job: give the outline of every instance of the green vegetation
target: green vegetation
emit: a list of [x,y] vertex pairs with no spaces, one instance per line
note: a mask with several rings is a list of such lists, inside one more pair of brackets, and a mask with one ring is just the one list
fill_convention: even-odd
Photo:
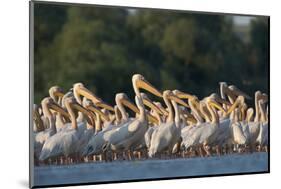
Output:
[[133,92],[131,82],[131,74],[138,73],[143,75],[159,89],[177,89],[196,94],[201,98],[213,92],[218,92],[218,81],[224,81],[233,84],[252,95],[257,89],[268,92],[268,44],[268,18],[262,17],[252,20],[249,31],[249,40],[245,42],[235,33],[235,27],[230,16],[201,14],[182,12],[151,10],[129,10],[122,8],[98,7],[87,7],[52,5],[37,3],[35,7],[35,28],[34,87],[35,103],[39,103],[42,98],[48,95],[48,89],[53,85],[58,85],[67,90],[76,82],[83,82],[85,86],[109,103],[114,103],[114,97],[117,92],[126,92],[133,100]]

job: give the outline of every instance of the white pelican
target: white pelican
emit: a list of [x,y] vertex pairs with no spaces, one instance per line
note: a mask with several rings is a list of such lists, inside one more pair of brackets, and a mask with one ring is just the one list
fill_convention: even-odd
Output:
[[102,130],[102,120],[109,122],[109,117],[102,111],[96,107],[95,106],[92,101],[88,100],[83,101],[83,105],[89,112],[95,120],[95,125],[94,127],[91,125],[87,123],[87,129],[84,130],[83,137],[81,137],[80,144],[81,147],[79,155],[84,156],[84,153],[88,146],[88,144],[91,138]]
[[206,106],[211,116],[210,119],[209,117],[210,122],[206,122],[202,127],[202,129],[198,130],[200,134],[200,137],[198,141],[198,144],[202,146],[209,157],[211,154],[209,150],[210,145],[214,144],[214,141],[216,141],[218,136],[219,136],[219,132],[218,132],[221,125],[218,114],[215,108],[224,112],[224,109],[217,103],[213,97],[208,97],[201,103],[205,103]]
[[[193,115],[196,120],[196,123],[193,122],[194,124],[184,127],[181,132],[182,139],[182,143],[181,148],[190,152],[195,148],[200,150],[200,154],[202,155],[201,146],[199,149],[199,141],[202,130],[206,124],[204,121],[205,118],[208,122],[210,120],[208,110],[203,109],[203,105],[206,106],[202,102],[200,106],[200,102],[196,96],[176,90],[176,94],[179,98],[184,99],[188,99],[188,104],[191,110],[191,114]],[[202,109],[203,111],[199,110]]]
[[[258,103],[260,111],[260,130],[259,134],[257,138],[257,143],[259,146],[259,150],[265,149],[265,151],[268,151],[267,147],[268,145],[268,118],[266,114],[266,109],[265,107],[267,99],[262,98],[263,99],[260,99]],[[265,97],[267,98],[267,96]]]
[[[50,96],[54,101],[55,102],[60,106],[63,107],[63,101],[62,101],[64,94],[62,88],[61,88],[58,86],[52,86],[49,90],[49,94]],[[63,125],[64,125],[66,124],[66,120],[63,119],[63,117],[59,111],[58,114],[56,116],[56,126],[57,130],[61,130]]]
[[[201,156],[202,154],[201,148],[203,145],[205,152],[206,150],[207,155],[210,155],[207,145],[217,144],[218,139],[222,140],[221,135],[225,133],[225,127],[228,126],[229,122],[218,122],[217,119],[218,118],[217,111],[213,109],[213,106],[219,109],[224,114],[224,110],[216,101],[220,102],[223,104],[229,104],[228,102],[218,97],[217,95],[213,94],[203,100],[199,102],[196,97],[192,97],[188,94],[180,92],[178,92],[178,97],[185,98],[189,99],[189,105],[194,114],[198,121],[196,125],[190,127],[186,127],[182,132],[183,142],[183,146],[185,149],[194,148],[199,148]],[[203,117],[206,122],[203,122]],[[217,126],[218,123],[221,126]]]
[[122,126],[116,129],[115,130],[110,136],[109,140],[110,148],[114,151],[127,150],[131,150],[131,147],[134,147],[144,136],[148,128],[148,122],[147,113],[144,107],[144,105],[139,89],[141,88],[146,90],[152,93],[157,96],[162,97],[162,94],[154,87],[147,81],[145,79],[142,75],[138,74],[135,74],[132,78],[133,88],[135,92],[136,96],[135,95],[135,100],[140,113],[139,114],[137,118],[131,123],[127,125]]
[[[179,142],[181,135],[181,131],[180,118],[179,111],[177,103],[181,104],[187,107],[188,105],[180,99],[174,95],[172,91],[168,90],[167,90],[163,92],[163,98],[166,105],[168,109],[169,114],[165,123],[161,125],[153,132],[151,137],[151,141],[148,154],[150,158],[151,157],[152,157],[158,153],[168,150],[168,153],[171,154],[174,147],[177,142]],[[173,110],[174,107],[174,112]]]
[[[168,113],[162,106],[160,102],[153,102],[153,104],[159,109],[155,109],[154,106],[151,106],[151,115],[155,117],[155,118],[159,121],[152,126],[151,124],[150,126],[145,134],[144,139],[146,148],[149,149],[150,146],[152,133],[153,133],[155,129],[157,129],[159,125],[164,124],[162,123],[166,120],[164,119],[166,118],[162,117],[169,114]],[[144,103],[147,98],[148,98],[147,95],[142,95],[142,98],[144,99]],[[161,115],[161,114],[165,114],[162,116]],[[158,111],[160,110],[161,112]]]
[[[244,103],[243,99],[244,100],[243,96],[239,96],[234,103],[228,110],[227,112],[221,107],[217,104],[213,104],[219,110],[221,110],[221,112],[226,112],[223,115],[224,119],[219,119],[218,113],[215,109],[211,109],[210,110],[211,106],[207,106],[209,112],[210,112],[211,116],[209,119],[211,119],[211,121],[214,126],[214,119],[218,118],[219,120],[218,122],[218,126],[213,134],[207,137],[203,135],[203,139],[208,141],[206,142],[211,146],[215,146],[216,148],[217,154],[219,155],[221,154],[220,149],[230,138],[234,139],[234,141],[238,141],[239,138],[239,144],[244,144],[245,142],[245,138],[243,134],[241,126],[236,124],[231,124],[230,119],[226,119],[231,112],[235,109],[238,104],[243,102]],[[211,99],[215,101],[212,102],[219,102],[226,105],[231,105],[231,104],[223,99],[220,99],[216,94],[212,94],[207,101]],[[201,138],[199,142],[200,143],[202,143],[202,135]],[[207,152],[205,147],[205,149],[205,150],[209,156],[210,154],[211,153]],[[206,102],[205,101],[206,105],[210,103]],[[205,131],[204,134],[206,133]]]
[[206,114],[205,114],[200,111],[200,107],[198,98],[195,96],[191,96],[188,94],[182,92],[178,92],[177,96],[182,99],[188,99],[188,104],[191,109],[191,112],[195,119],[196,119],[196,123],[193,124],[185,127],[181,129],[182,144],[182,148],[185,150],[189,150],[190,152],[195,148],[197,148],[198,140],[197,140],[199,136],[197,133],[199,132],[196,130],[200,130],[202,124],[206,124],[204,122],[204,116],[206,116]]
[[[66,98],[64,102],[66,108],[70,116],[71,122],[71,127],[67,127],[63,130],[57,133],[51,137],[44,143],[39,159],[41,160],[45,160],[48,158],[52,158],[60,156],[70,157],[71,156],[77,158],[77,154],[78,155],[81,148],[80,144],[80,140],[83,136],[86,125],[84,122],[80,123],[77,123],[76,116],[74,110],[75,109],[82,112],[87,115],[87,120],[91,125],[95,124],[93,122],[92,114],[88,114],[90,113],[83,107],[74,100],[76,99],[69,97],[71,98]],[[78,124],[83,125],[85,126],[78,126]]]
[[260,91],[256,91],[255,94],[255,116],[253,122],[252,120],[248,122],[247,123],[250,135],[249,140],[250,150],[253,151],[255,150],[256,146],[257,139],[260,132],[260,110],[258,102],[260,100],[261,96],[262,95]]
[[129,99],[125,93],[119,93],[115,95],[116,106],[115,111],[117,116],[119,117],[118,112],[120,112],[121,116],[119,121],[118,121],[116,125],[111,124],[106,126],[104,129],[99,132],[89,140],[88,144],[83,154],[84,156],[89,155],[97,155],[102,153],[106,150],[108,143],[110,135],[117,128],[130,123],[134,120],[130,118],[129,118],[124,106],[126,106],[133,110],[135,109],[134,105],[129,101]]
[[232,140],[231,143],[235,145],[242,145],[246,144],[246,141],[248,136],[246,135],[248,131],[245,131],[243,128],[243,123],[239,118],[239,116],[241,108],[239,107],[240,108],[236,108],[234,111],[233,119],[230,126],[231,128],[231,138],[228,138]]
[[[151,111],[150,112],[147,112],[149,122],[149,126],[147,130],[142,138],[138,143],[131,147],[133,149],[138,152],[138,157],[140,160],[142,153],[147,155],[147,149],[149,148],[152,134],[154,131],[156,127],[157,130],[158,126],[158,125],[162,124],[162,120],[161,116],[163,113],[157,105],[151,101],[145,93],[141,93],[141,96],[144,103],[144,105],[149,107]],[[140,111],[137,111],[137,117],[139,112]]]
[[245,125],[245,122],[240,120],[242,119],[238,117],[241,115],[241,110],[243,107],[245,103],[244,102],[244,96],[238,96],[235,101],[232,105],[227,111],[226,115],[228,115],[231,113],[230,121],[229,126],[225,125],[226,126],[222,129],[224,130],[224,134],[225,138],[220,143],[221,145],[225,145],[232,153],[233,148],[231,147],[234,145],[245,145],[247,142],[249,135],[249,130],[247,129],[247,125]]
[[52,109],[55,111],[61,112],[65,115],[67,115],[67,114],[59,105],[54,102],[52,98],[48,97],[47,97],[42,100],[41,105],[42,106],[43,114],[49,121],[49,128],[47,128],[44,130],[40,132],[34,133],[34,148],[35,156],[38,157],[39,157],[40,154],[43,146],[47,139],[48,139],[52,136],[57,132],[55,124],[55,117],[53,113],[52,113],[50,109]]

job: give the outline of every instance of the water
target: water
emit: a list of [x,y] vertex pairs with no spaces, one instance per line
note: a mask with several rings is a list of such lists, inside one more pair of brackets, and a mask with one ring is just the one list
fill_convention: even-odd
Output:
[[35,167],[34,172],[34,182],[35,186],[82,183],[95,182],[120,181],[124,180],[145,179],[176,177],[193,176],[238,173],[261,172],[268,171],[268,153],[252,153],[254,154],[232,155],[227,155],[218,157],[198,158],[175,159],[163,160],[126,161],[119,162],[97,163],[87,163],[72,165],[53,166]]

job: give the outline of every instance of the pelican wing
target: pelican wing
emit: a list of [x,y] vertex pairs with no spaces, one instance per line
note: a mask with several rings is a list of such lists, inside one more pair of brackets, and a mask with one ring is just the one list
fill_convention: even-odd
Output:
[[152,156],[159,152],[161,152],[165,150],[169,150],[172,149],[176,142],[179,140],[180,136],[180,129],[176,127],[175,126],[173,122],[169,122],[171,123],[166,123],[159,126],[156,131],[152,133],[150,146],[149,151],[149,156]]
[[59,156],[64,155],[68,156],[69,155],[76,152],[77,148],[79,145],[79,139],[77,133],[77,131],[72,129],[73,130],[67,130],[64,132],[60,132],[56,134],[51,137],[44,143],[39,159],[41,160],[45,160],[48,158],[55,157]]
[[136,119],[137,120],[135,120],[129,124],[120,127],[116,129],[112,133],[109,138],[109,143],[111,146],[112,150],[123,149],[127,149],[140,140],[144,135],[147,129],[147,124],[143,123]]

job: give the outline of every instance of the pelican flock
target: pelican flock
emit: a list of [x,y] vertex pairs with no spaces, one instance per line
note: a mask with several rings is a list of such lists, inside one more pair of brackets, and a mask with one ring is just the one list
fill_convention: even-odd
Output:
[[[245,100],[251,100],[251,97],[233,85],[228,86],[226,82],[219,82],[219,94],[213,93],[200,100],[196,95],[177,90],[166,90],[162,92],[152,85],[141,74],[134,74],[132,78],[132,84],[135,95],[133,103],[125,93],[118,93],[115,97],[116,105],[112,106],[108,104],[88,89],[81,83],[77,83],[66,93],[58,86],[54,86],[49,89],[49,96],[44,98],[41,103],[33,106],[33,122],[34,158],[37,166],[54,164],[59,165],[79,163],[133,160],[184,158],[218,156],[235,153],[239,154],[268,151],[268,95],[257,90],[254,95],[254,107],[248,107]],[[158,101],[152,101],[149,96],[153,96]]]

